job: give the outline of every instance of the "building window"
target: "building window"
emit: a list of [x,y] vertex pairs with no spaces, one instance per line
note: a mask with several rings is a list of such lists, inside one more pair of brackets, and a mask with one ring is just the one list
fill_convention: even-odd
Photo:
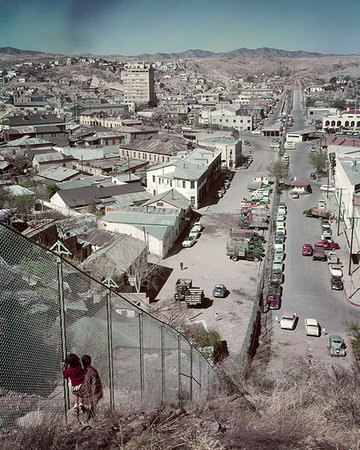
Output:
[[195,182],[193,181],[191,181],[191,189],[194,189],[195,187]]
[[186,183],[184,179],[182,183],[183,184],[183,188],[187,187],[186,186]]
[[194,206],[195,204],[195,197],[193,196],[191,196],[191,206]]
[[153,182],[155,182],[155,175],[153,175]]

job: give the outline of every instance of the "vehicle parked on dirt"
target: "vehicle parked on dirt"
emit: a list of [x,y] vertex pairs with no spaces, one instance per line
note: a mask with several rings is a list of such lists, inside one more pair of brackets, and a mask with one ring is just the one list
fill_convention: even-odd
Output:
[[179,278],[175,284],[175,293],[174,298],[178,301],[185,301],[187,306],[188,307],[197,306],[201,306],[204,298],[204,292],[201,288],[192,286],[192,279],[184,278]]
[[212,295],[215,297],[224,298],[226,293],[226,289],[225,285],[221,284],[216,284],[214,287]]
[[315,243],[315,247],[320,248],[324,248],[324,250],[339,250],[340,248],[339,244],[328,239],[326,239]]
[[195,222],[192,227],[192,229],[194,229],[198,231],[199,232],[203,231],[204,227],[202,223],[199,221],[197,222]]
[[302,247],[302,255],[305,256],[312,256],[313,252],[313,248],[311,244],[305,243]]
[[345,352],[346,347],[345,343],[341,336],[337,335],[331,335],[329,336],[328,345],[328,350],[330,355],[333,356],[341,356],[345,357],[346,355],[346,350]]
[[326,261],[327,259],[327,257],[323,248],[319,247],[315,247],[313,250],[313,254],[312,257],[313,261]]
[[191,247],[195,244],[196,240],[194,236],[188,236],[183,240],[182,245],[183,248],[187,248]]
[[342,266],[338,264],[330,263],[328,265],[330,272],[331,276],[334,277],[342,278],[343,274],[342,268],[341,268]]
[[334,290],[343,290],[344,287],[343,282],[341,277],[336,276],[332,276],[330,281],[331,289]]
[[283,329],[294,330],[296,325],[296,321],[297,319],[296,313],[290,312],[292,313],[286,312],[284,312],[281,317],[280,322],[280,328]]
[[185,300],[185,293],[188,289],[188,288],[192,287],[192,279],[186,278],[178,278],[175,284],[175,292],[174,297],[176,301],[180,301]]
[[299,199],[299,193],[297,192],[292,192],[291,194],[291,198],[294,199]]
[[319,324],[316,319],[310,318],[306,318],[304,321],[305,328],[305,332],[307,336],[314,336],[319,337],[320,335],[320,328]]

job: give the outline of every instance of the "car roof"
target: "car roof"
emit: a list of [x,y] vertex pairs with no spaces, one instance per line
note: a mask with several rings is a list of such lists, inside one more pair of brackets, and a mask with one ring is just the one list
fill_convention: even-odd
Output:
[[341,336],[337,335],[331,335],[330,334],[329,339],[334,340],[339,340],[343,341],[342,340]]
[[295,314],[295,313],[284,312],[282,316],[282,318],[291,319],[293,319]]
[[318,323],[316,319],[310,318],[306,318],[308,319],[305,319],[307,324],[310,325],[318,325]]

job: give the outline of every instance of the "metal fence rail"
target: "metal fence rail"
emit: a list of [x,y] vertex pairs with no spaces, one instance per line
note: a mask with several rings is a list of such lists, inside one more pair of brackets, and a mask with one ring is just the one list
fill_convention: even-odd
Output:
[[79,355],[89,354],[100,375],[104,388],[103,406],[120,407],[129,404],[145,407],[164,405],[180,405],[187,400],[206,398],[220,388],[220,382],[211,363],[176,330],[138,308],[107,287],[90,278],[60,257],[61,247],[57,248],[57,254],[34,243],[6,226],[0,225],[0,436],[14,432],[24,416],[29,417],[35,411],[40,411],[46,415],[61,414],[65,418],[72,401],[62,375],[61,362],[66,354],[75,353]]

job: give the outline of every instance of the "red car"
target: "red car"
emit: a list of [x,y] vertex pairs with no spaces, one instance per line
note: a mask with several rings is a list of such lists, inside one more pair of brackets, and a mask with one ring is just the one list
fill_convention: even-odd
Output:
[[303,244],[302,249],[302,255],[305,256],[312,256],[313,252],[313,248],[311,244]]
[[315,243],[315,247],[320,247],[325,249],[323,250],[336,250],[340,249],[340,248],[339,244],[325,239],[325,240]]
[[269,293],[266,299],[266,303],[270,310],[271,309],[279,309],[280,307],[280,298],[278,294],[276,293]]

